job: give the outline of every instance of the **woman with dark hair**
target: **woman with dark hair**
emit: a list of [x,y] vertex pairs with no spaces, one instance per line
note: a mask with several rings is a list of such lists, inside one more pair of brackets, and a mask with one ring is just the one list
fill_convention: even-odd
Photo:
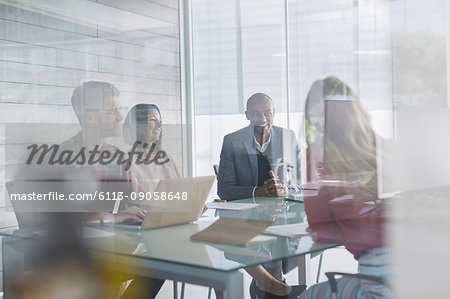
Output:
[[137,104],[129,111],[124,122],[123,131],[124,141],[131,146],[136,146],[136,151],[142,153],[141,157],[145,161],[154,159],[158,152],[164,163],[132,163],[132,173],[136,178],[141,189],[146,192],[154,192],[158,183],[162,179],[181,177],[172,158],[168,153],[162,150],[162,119],[160,110],[157,105],[151,104]]
[[[170,178],[180,177],[179,173],[170,155],[162,150],[162,120],[160,110],[158,106],[153,104],[137,104],[131,108],[126,117],[123,127],[123,137],[125,142],[134,148],[134,150],[139,155],[133,156],[133,161],[131,165],[131,172],[136,179],[140,190],[144,192],[154,192],[160,180]],[[135,277],[124,293],[121,297],[122,299],[149,298],[155,298],[164,282],[164,280],[140,277]],[[157,154],[163,155],[164,163],[145,163],[153,160]],[[136,163],[139,158],[143,163]],[[145,203],[140,206],[145,208]]]
[[[378,198],[377,183],[376,136],[370,125],[370,119],[353,91],[343,82],[335,77],[328,77],[313,84],[312,88],[321,90],[311,90],[308,97],[307,104],[310,111],[316,103],[319,107],[323,114],[322,132],[318,132],[316,138],[309,136],[308,140],[316,142],[319,136],[322,140],[323,159],[317,172],[317,183],[319,190],[317,195],[304,198],[305,209],[308,219],[310,229],[319,242],[343,244],[354,256],[358,260],[360,273],[385,278],[389,275],[389,251],[384,241],[385,217],[382,201]],[[337,281],[339,298],[385,298],[389,296],[389,291],[383,286],[379,284],[357,279],[343,277]],[[329,298],[331,290],[328,281],[313,286],[307,290],[307,298]],[[309,133],[318,131],[317,127]],[[313,95],[319,96],[314,99]]]

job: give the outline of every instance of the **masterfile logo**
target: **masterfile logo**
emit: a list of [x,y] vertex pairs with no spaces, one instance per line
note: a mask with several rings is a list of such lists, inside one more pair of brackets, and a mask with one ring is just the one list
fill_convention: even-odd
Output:
[[[154,163],[157,165],[162,165],[168,163],[170,160],[165,151],[161,150],[158,151],[154,154],[156,146],[152,144],[145,156],[142,150],[138,151],[137,149],[141,142],[136,141],[130,151],[126,153],[118,149],[113,152],[109,150],[102,150],[98,144],[91,150],[87,150],[84,146],[77,152],[68,149],[60,150],[60,146],[56,144],[50,146],[46,144],[39,145],[34,143],[26,148],[30,151],[26,164],[28,165],[33,164],[34,159],[37,165],[41,165],[45,161],[50,165],[71,165],[75,164],[80,165],[95,165],[93,164],[109,165],[115,163],[118,165],[124,165],[124,170],[127,171],[131,166],[133,162],[138,165],[143,164],[148,165]],[[148,148],[148,144],[144,143],[142,147],[144,148]],[[134,156],[137,159],[134,161]]]

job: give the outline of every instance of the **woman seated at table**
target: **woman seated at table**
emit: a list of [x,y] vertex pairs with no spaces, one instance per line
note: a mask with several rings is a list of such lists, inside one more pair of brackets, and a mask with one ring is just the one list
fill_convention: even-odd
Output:
[[164,153],[165,156],[160,158],[164,163],[136,163],[137,155],[136,155],[131,167],[132,174],[137,179],[139,187],[145,192],[154,192],[160,180],[164,179],[181,177],[178,170],[170,154],[162,149],[162,118],[160,110],[158,106],[154,104],[138,104],[131,108],[126,117],[123,128],[124,141],[131,146],[136,146],[136,151],[142,154],[141,159],[148,162],[154,159],[158,152]]
[[[123,136],[125,143],[129,144],[139,156],[135,155],[130,169],[133,176],[137,181],[140,191],[145,192],[154,192],[160,180],[164,179],[180,177],[178,170],[171,156],[166,152],[162,150],[162,119],[160,111],[157,105],[151,104],[137,104],[131,108],[126,117],[123,127]],[[155,298],[165,280],[140,277],[134,277],[132,282],[126,289],[121,299],[147,298]],[[145,163],[154,160],[159,151],[165,155],[162,159],[166,162],[163,163]],[[140,208],[144,207],[142,219],[146,213],[145,201],[143,201]],[[138,158],[143,163],[137,163]]]
[[[343,244],[354,256],[358,260],[360,273],[380,277],[387,277],[389,273],[389,251],[386,247],[384,240],[385,220],[382,201],[378,198],[377,183],[376,136],[370,125],[370,120],[353,91],[342,81],[334,77],[329,77],[319,82],[314,83],[309,95],[322,95],[325,118],[324,147],[324,155],[323,164],[318,171],[318,180],[319,192],[317,196],[305,197],[304,202],[310,229],[319,242]],[[390,292],[385,287],[379,284],[352,278],[338,278],[338,298],[386,298]],[[314,285],[306,291],[307,298],[329,298],[331,293],[328,281]],[[318,91],[313,88],[323,89]]]

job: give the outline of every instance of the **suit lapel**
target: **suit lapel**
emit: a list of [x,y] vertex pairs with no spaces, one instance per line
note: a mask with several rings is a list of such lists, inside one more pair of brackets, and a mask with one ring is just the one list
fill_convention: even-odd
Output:
[[251,126],[248,126],[245,131],[244,134],[244,145],[246,149],[250,162],[253,181],[254,184],[257,185],[258,175],[257,160],[257,156],[256,149],[254,146],[254,138],[252,128]]
[[[271,140],[270,144],[272,157],[273,157],[277,158],[282,157],[283,145],[283,138],[282,133],[277,131],[273,126],[271,129]],[[277,162],[281,162],[283,161],[279,161]]]

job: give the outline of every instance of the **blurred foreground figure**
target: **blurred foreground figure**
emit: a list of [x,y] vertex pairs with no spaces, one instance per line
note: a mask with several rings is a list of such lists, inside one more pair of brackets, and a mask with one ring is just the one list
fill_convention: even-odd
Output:
[[3,241],[3,247],[6,267],[5,286],[5,295],[9,298],[68,298],[112,298],[117,297],[117,292],[120,276],[109,269],[105,263],[91,257],[85,246],[81,229],[82,221],[81,215],[77,213],[42,213],[41,215],[46,217],[45,223],[41,226],[34,229],[28,228],[15,231],[14,236]]
[[[390,252],[385,243],[385,214],[382,201],[378,198],[377,177],[376,137],[370,125],[370,120],[353,91],[344,83],[333,76],[314,82],[308,95],[306,123],[309,151],[308,155],[309,181],[318,185],[318,195],[305,197],[304,202],[310,228],[319,242],[343,244],[354,256],[359,261],[359,273],[384,278],[389,277],[389,261]],[[378,283],[359,279],[343,277],[337,280],[338,298],[388,298],[391,294],[386,287]],[[330,298],[330,286],[327,281],[313,286],[307,292],[307,298]]]

